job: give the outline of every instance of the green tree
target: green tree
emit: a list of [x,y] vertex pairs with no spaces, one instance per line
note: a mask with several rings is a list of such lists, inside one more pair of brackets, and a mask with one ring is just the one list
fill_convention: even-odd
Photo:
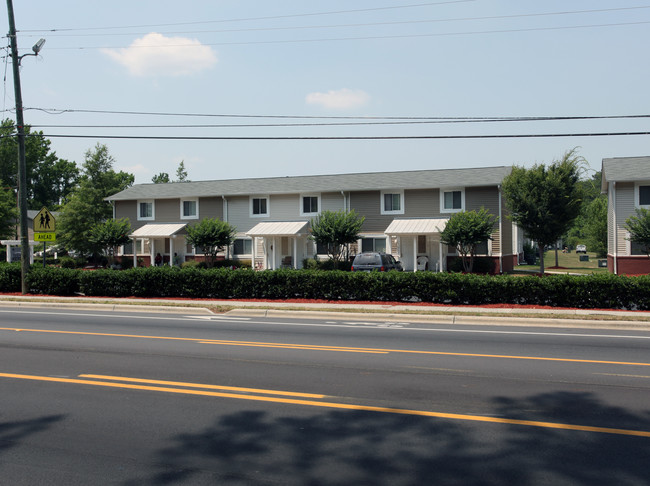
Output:
[[[51,142],[45,138],[42,132],[33,132],[28,125],[25,129],[26,138],[25,142],[26,158],[27,197],[30,209],[41,209],[44,205],[51,209],[56,209],[58,205],[65,201],[68,195],[75,185],[79,174],[76,164],[57,157],[55,153],[50,151]],[[6,187],[17,188],[17,172],[18,150],[15,123],[9,119],[5,119],[0,126],[0,181]]]
[[62,245],[69,250],[76,250],[86,255],[90,254],[97,255],[101,251],[100,247],[91,240],[91,229],[97,224],[113,217],[112,208],[105,198],[127,188],[133,184],[134,176],[123,171],[117,172],[113,170],[114,159],[109,153],[105,145],[97,144],[95,148],[86,152],[81,174],[78,185],[73,191],[68,201],[61,209],[57,223],[60,233],[59,239]]
[[229,223],[215,218],[207,218],[202,220],[198,223],[187,227],[187,241],[196,247],[200,247],[207,258],[207,263],[209,267],[213,267],[215,263],[218,252],[222,251],[234,242],[236,234],[236,228]]
[[586,243],[588,250],[596,253],[598,257],[602,258],[607,255],[607,250],[608,232],[607,213],[608,205],[606,195],[601,195],[597,198],[592,200],[587,207],[585,211],[584,226],[584,233],[586,237]]
[[575,148],[564,154],[562,159],[554,162],[548,167],[542,164],[536,165],[529,169],[515,166],[512,171],[504,180],[502,187],[511,220],[521,227],[526,235],[537,243],[540,260],[540,272],[544,274],[544,250],[546,246],[553,244],[566,232],[580,213],[582,200],[582,191],[578,183],[584,162],[583,158],[577,155]]
[[174,182],[191,182],[188,178],[188,174],[186,169],[185,166],[184,161],[181,161],[177,169],[176,174],[176,181]]
[[624,226],[630,234],[629,240],[641,246],[646,254],[650,257],[650,210],[643,208],[635,208],[636,215],[633,215],[626,219]]
[[90,240],[97,248],[101,248],[108,257],[110,263],[113,263],[118,247],[127,243],[130,241],[129,235],[131,232],[131,226],[128,218],[122,218],[117,220],[111,219],[98,223],[91,227],[90,232]]
[[15,232],[18,215],[15,192],[10,188],[0,188],[0,238],[5,239],[10,238],[15,236]]
[[359,236],[365,217],[359,215],[353,210],[348,212],[342,211],[324,211],[315,218],[311,220],[311,233],[310,238],[318,243],[327,249],[328,255],[333,262],[336,269],[341,260],[345,246],[358,240]]
[[472,272],[477,245],[489,239],[492,239],[491,235],[498,220],[498,217],[489,213],[489,211],[482,207],[479,211],[464,211],[453,214],[448,221],[444,229],[440,234],[442,243],[453,246],[457,249],[462,261],[464,271],[470,273]]
[[153,176],[152,181],[152,182],[156,184],[169,183],[171,182],[169,174],[164,172],[162,172],[158,174]]

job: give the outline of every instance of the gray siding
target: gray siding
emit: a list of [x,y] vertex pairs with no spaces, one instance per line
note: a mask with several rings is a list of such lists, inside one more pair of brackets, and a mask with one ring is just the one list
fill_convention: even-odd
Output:
[[607,214],[608,222],[607,220],[608,232],[607,244],[608,248],[608,254],[612,255],[615,253],[614,236],[614,202],[615,188],[611,185],[608,194],[608,207]]
[[[499,216],[499,192],[497,186],[491,186],[487,187],[465,188],[465,209],[468,211],[479,210],[482,206],[495,216]],[[509,254],[506,251],[506,246],[511,247],[508,243],[512,238],[511,232],[507,237],[504,231],[504,249],[500,253],[500,248],[502,237],[499,233],[499,227],[498,222],[492,235],[492,254]],[[507,222],[502,220],[502,226],[506,226]]]
[[[199,198],[199,220],[209,218],[217,218],[223,221],[223,200],[219,197],[211,197],[207,198]],[[180,214],[180,206],[179,208],[179,216]]]
[[343,209],[344,199],[342,193],[321,193],[321,211],[339,211]]
[[354,192],[350,194],[350,209],[354,209],[357,213],[365,217],[362,229],[362,233],[383,233],[390,223],[396,217],[393,215],[381,215],[380,206],[380,191],[370,191],[366,192]]
[[231,197],[227,198],[228,204],[228,221],[237,228],[238,233],[244,233],[253,228],[253,226],[259,222],[269,220],[269,218],[250,218],[249,199],[248,195],[241,197]]
[[300,196],[297,194],[288,194],[283,195],[273,195],[269,197],[270,209],[270,221],[291,221],[301,219],[300,212]]
[[402,217],[415,218],[429,218],[440,215],[439,189],[422,189],[420,190],[406,190],[404,194],[404,203],[405,213]]
[[628,233],[623,226],[625,220],[635,213],[634,190],[634,183],[617,183],[615,191],[616,205],[616,221],[617,225],[616,238],[617,251],[619,255],[629,255],[629,242],[626,238]]
[[137,205],[136,201],[115,201],[115,210],[114,214],[116,219],[128,218],[131,224],[132,229],[136,229],[145,224],[146,222],[142,221],[142,222],[137,221]]

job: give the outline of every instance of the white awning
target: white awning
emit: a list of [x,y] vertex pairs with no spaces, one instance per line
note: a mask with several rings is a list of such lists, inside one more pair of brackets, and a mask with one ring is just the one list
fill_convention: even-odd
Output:
[[175,224],[147,224],[139,228],[130,235],[130,238],[168,238],[178,233],[186,227],[187,223],[177,223]]
[[308,231],[309,221],[291,221],[287,222],[263,222],[259,223],[245,234],[249,236],[256,237],[281,236],[298,236],[302,234],[307,234]]
[[384,233],[390,236],[429,235],[434,234],[439,234],[446,226],[448,219],[444,218],[415,218],[411,219],[396,219],[392,221]]

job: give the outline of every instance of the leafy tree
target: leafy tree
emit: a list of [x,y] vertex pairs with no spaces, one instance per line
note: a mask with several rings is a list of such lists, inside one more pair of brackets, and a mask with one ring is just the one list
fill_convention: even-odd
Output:
[[128,218],[122,218],[118,220],[110,219],[96,224],[90,228],[90,240],[97,248],[101,248],[108,257],[110,262],[112,263],[118,247],[127,243],[130,241],[129,235],[131,232],[131,226]]
[[133,184],[134,176],[123,171],[117,172],[113,170],[114,159],[109,153],[105,145],[97,144],[95,148],[86,152],[85,159],[78,185],[73,191],[67,203],[61,208],[59,217],[57,221],[60,232],[59,240],[69,250],[76,250],[84,254],[99,254],[102,248],[91,240],[91,229],[97,224],[113,217],[112,208],[105,198],[127,188]]
[[191,182],[188,178],[188,174],[186,169],[185,166],[184,161],[181,161],[177,169],[176,174],[176,181],[174,182]]
[[[574,247],[578,244],[582,244],[587,243],[588,247],[594,249],[602,245],[593,240],[593,228],[587,228],[596,222],[593,217],[591,205],[594,200],[604,197],[600,194],[602,176],[601,172],[595,172],[591,178],[579,180],[578,184],[582,191],[582,201],[580,214],[576,218],[573,224],[562,238],[566,244]],[[607,224],[605,219],[602,223]]]
[[444,229],[440,234],[442,243],[453,246],[456,248],[461,257],[464,271],[468,273],[472,272],[477,245],[491,238],[491,235],[499,218],[489,213],[489,211],[482,207],[479,211],[464,211],[453,214],[448,221]]
[[605,257],[607,253],[608,230],[607,229],[607,196],[601,195],[597,198],[592,200],[585,210],[584,231],[586,238],[587,249],[596,253],[598,257]]
[[635,211],[637,215],[633,215],[626,219],[624,226],[630,233],[629,240],[641,246],[646,254],[650,257],[650,210],[643,208],[637,208]]
[[153,175],[152,182],[156,184],[169,183],[171,182],[169,174],[164,172],[162,172],[157,175]]
[[16,195],[12,188],[0,188],[0,238],[9,238],[16,235],[14,234],[18,217],[18,212],[16,202]]
[[215,263],[218,252],[223,251],[225,248],[233,243],[236,235],[236,228],[229,223],[215,218],[207,218],[202,220],[197,224],[187,227],[187,241],[196,247],[202,248],[204,254],[207,255],[207,263],[209,267],[213,267]]
[[542,164],[536,165],[529,169],[515,166],[512,171],[504,180],[502,187],[511,220],[521,227],[527,236],[537,243],[540,260],[540,272],[544,274],[544,248],[556,242],[568,229],[580,213],[582,200],[582,191],[578,184],[580,173],[585,160],[576,153],[575,148],[564,154],[562,159],[554,162],[548,167]]
[[[50,141],[45,138],[42,132],[32,132],[29,126],[25,126],[25,134],[27,197],[31,209],[41,209],[44,205],[51,209],[56,209],[58,205],[65,201],[68,195],[75,185],[79,174],[76,164],[62,159],[58,159],[55,153],[50,151]],[[9,119],[5,119],[0,126],[0,181],[6,187],[17,188],[17,172],[18,150],[15,123]]]
[[334,263],[335,269],[341,260],[343,254],[344,246],[358,240],[359,236],[365,217],[359,215],[353,210],[348,212],[342,211],[324,211],[315,218],[311,220],[311,233],[310,238],[320,244],[327,249],[328,255]]

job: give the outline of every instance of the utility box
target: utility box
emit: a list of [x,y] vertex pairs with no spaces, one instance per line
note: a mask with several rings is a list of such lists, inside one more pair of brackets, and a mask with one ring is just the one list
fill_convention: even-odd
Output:
[[588,262],[589,260],[589,255],[580,255],[579,257],[579,261],[582,262]]
[[599,259],[598,262],[598,267],[602,268],[606,268],[607,266],[607,259]]

